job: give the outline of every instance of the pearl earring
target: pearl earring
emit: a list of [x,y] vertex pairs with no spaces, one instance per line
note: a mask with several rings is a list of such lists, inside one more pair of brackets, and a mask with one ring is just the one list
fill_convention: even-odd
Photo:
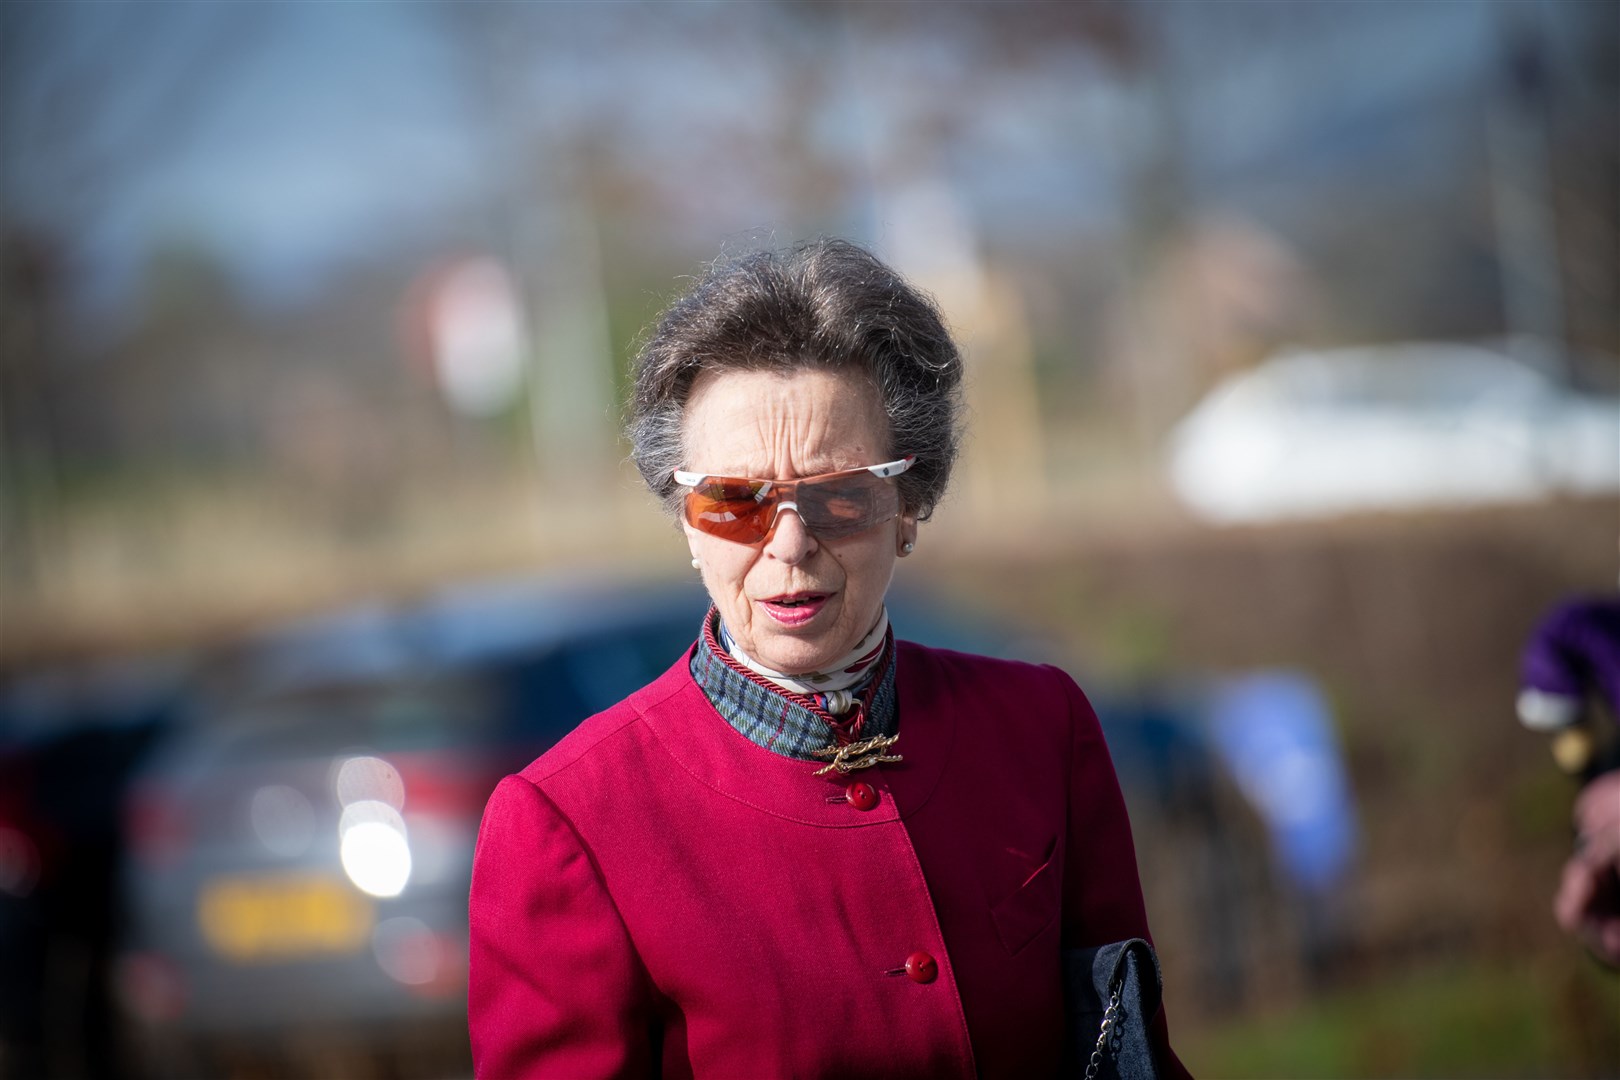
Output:
[[901,551],[902,555],[908,555],[914,551],[916,545],[911,541],[907,541],[902,544]]
[[695,569],[700,569],[701,565],[699,559],[694,556],[691,560],[691,566]]

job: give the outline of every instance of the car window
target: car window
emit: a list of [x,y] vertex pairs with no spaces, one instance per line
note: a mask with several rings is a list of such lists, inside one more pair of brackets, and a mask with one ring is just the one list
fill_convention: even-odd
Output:
[[475,739],[499,720],[491,688],[480,679],[459,675],[408,681],[391,681],[327,689],[267,699],[229,715],[224,722],[236,735],[240,748],[275,755],[294,753],[305,748],[324,748],[335,744],[360,745],[399,750],[435,748]]

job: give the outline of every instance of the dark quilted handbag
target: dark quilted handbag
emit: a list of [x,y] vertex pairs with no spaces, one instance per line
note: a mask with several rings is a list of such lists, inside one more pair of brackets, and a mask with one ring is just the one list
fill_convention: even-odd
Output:
[[1097,947],[1064,950],[1065,1002],[1070,1049],[1076,1072],[1087,1080],[1157,1080],[1158,1076],[1147,1025],[1160,1006],[1162,994],[1160,969],[1153,947],[1144,939],[1134,938]]

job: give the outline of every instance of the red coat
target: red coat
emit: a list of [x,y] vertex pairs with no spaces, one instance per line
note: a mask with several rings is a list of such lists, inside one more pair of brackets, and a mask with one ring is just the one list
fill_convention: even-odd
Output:
[[[518,775],[504,779],[488,804],[477,847],[471,896],[470,1032],[477,1076],[890,1077],[1042,1076],[1060,1069],[1063,1037],[1058,949],[1147,935],[1128,821],[1095,714],[1070,678],[1058,670],[901,644],[897,659],[902,761],[849,775],[814,777],[813,764],[771,753],[743,738],[714,711],[682,661],[650,685],[588,721]],[[1165,1055],[1163,1017],[1154,1025]]]

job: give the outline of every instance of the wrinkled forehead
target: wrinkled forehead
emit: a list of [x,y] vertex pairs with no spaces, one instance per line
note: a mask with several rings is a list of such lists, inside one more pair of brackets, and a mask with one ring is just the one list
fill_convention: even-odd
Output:
[[821,369],[801,369],[792,371],[728,370],[702,373],[695,381],[684,410],[682,435],[686,468],[714,474],[790,479],[878,464],[889,450],[889,430],[879,393],[870,380],[855,372]]

